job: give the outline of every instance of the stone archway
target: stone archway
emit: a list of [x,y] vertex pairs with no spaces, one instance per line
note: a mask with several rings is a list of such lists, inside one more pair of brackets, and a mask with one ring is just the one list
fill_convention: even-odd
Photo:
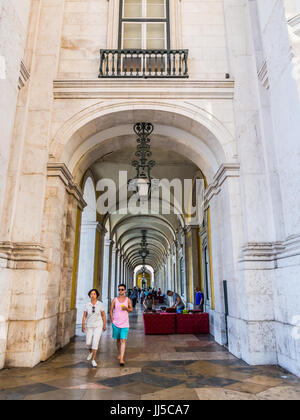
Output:
[[[218,341],[222,343],[222,331],[224,320],[224,313],[221,292],[221,279],[237,271],[237,264],[233,257],[237,252],[240,243],[232,238],[234,231],[233,226],[228,235],[228,226],[232,226],[228,221],[232,222],[230,212],[233,207],[240,209],[239,198],[236,194],[239,182],[234,139],[226,127],[210,114],[198,108],[164,103],[145,102],[137,104],[127,103],[111,106],[94,106],[77,114],[62,126],[51,143],[50,157],[45,198],[42,241],[45,247],[48,259],[45,286],[45,300],[42,318],[40,323],[39,344],[34,361],[45,360],[53,354],[57,348],[66,345],[75,334],[76,316],[76,293],[78,273],[78,261],[80,237],[81,213],[86,204],[82,194],[82,179],[91,165],[111,149],[120,150],[130,143],[131,124],[149,117],[157,129],[157,135],[154,140],[158,149],[167,151],[176,148],[178,154],[189,160],[206,175],[209,185],[207,196],[207,204],[211,210],[211,217],[214,221],[211,233],[213,270],[215,274],[215,303],[211,308],[212,332]],[[111,248],[108,271],[103,267],[100,257],[95,268],[95,284],[103,291],[104,282],[119,278],[128,282],[133,281],[133,273],[129,263],[139,263],[134,247],[125,255],[125,249],[119,252],[115,247],[113,237],[109,237],[109,243],[105,243],[106,227],[98,223],[99,255],[103,256],[106,247]],[[219,249],[221,237],[226,239],[227,247],[235,249],[222,268],[225,272],[220,273],[222,258]],[[179,270],[169,256],[165,254],[164,258],[169,267],[158,275],[165,279],[174,275],[175,271]],[[189,290],[189,300],[192,295],[193,280],[191,274],[187,278],[190,283]],[[113,293],[114,287],[108,287],[107,306]],[[239,309],[234,299],[232,304],[237,317]],[[227,219],[226,226],[222,220],[221,213]],[[235,297],[235,286],[233,281],[232,288]],[[153,253],[160,248],[153,246]],[[55,224],[58,217],[60,224]]]
[[[51,164],[57,159],[70,168],[74,182],[79,183],[86,172],[95,162],[110,153],[124,150],[132,141],[132,124],[149,117],[157,129],[153,142],[158,149],[166,151],[170,148],[175,148],[178,153],[193,162],[206,176],[208,183],[206,194],[206,204],[210,211],[210,217],[213,222],[209,233],[211,250],[210,257],[211,271],[214,275],[214,279],[210,279],[214,290],[211,308],[212,332],[218,342],[223,343],[225,319],[222,291],[222,278],[230,278],[231,302],[232,313],[239,319],[240,308],[236,298],[236,286],[234,281],[237,271],[237,262],[234,258],[241,244],[237,238],[232,223],[231,208],[237,209],[235,224],[239,222],[241,207],[237,192],[239,188],[239,167],[236,157],[235,142],[228,130],[215,118],[202,110],[197,111],[188,108],[162,103],[155,106],[146,102],[142,104],[121,104],[107,107],[96,105],[77,114],[63,126],[53,139],[51,147]],[[108,306],[114,289],[113,283],[117,284],[117,272],[121,279],[134,279],[128,265],[129,261],[138,264],[139,260],[135,250],[135,242],[129,243],[121,263],[114,239],[114,230],[109,239],[103,235],[102,249],[107,251],[111,248],[108,268],[104,268],[105,274],[98,282],[103,290],[107,291],[106,301]],[[191,269],[186,279],[191,282],[187,292],[187,299],[192,303],[193,295],[193,274]],[[169,260],[169,271],[162,276],[174,276],[181,266]],[[188,234],[188,243],[197,243],[197,229]],[[232,250],[224,264],[224,256],[220,250],[221,246]],[[104,288],[103,281],[113,282]],[[157,251],[153,245],[153,255]],[[196,258],[194,254],[189,258]]]

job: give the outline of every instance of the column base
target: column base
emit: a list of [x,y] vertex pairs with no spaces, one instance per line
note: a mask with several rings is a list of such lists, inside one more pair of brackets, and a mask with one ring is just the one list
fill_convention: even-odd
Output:
[[76,333],[76,313],[77,313],[76,309],[74,309],[67,312],[58,314],[58,328],[57,343],[57,347],[65,347],[75,335]]
[[250,365],[277,365],[278,361],[276,345],[276,340],[275,325],[274,321],[247,321],[235,318],[228,317],[229,335],[229,351],[237,357],[242,359]]
[[8,334],[5,363],[5,367],[27,367],[31,368],[37,365],[41,360],[42,344],[43,334],[44,320],[40,320],[36,321],[9,321]]

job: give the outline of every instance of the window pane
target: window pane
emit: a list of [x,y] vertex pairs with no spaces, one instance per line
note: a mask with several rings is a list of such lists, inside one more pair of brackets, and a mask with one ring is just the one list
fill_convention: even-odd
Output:
[[165,24],[163,23],[158,23],[160,24],[155,23],[153,24],[147,24],[147,39],[151,39],[156,38],[165,39]]
[[147,44],[146,48],[149,49],[165,49],[165,24],[163,23],[151,23],[147,24]]
[[124,24],[123,44],[123,48],[126,49],[141,49],[142,47],[142,25],[140,24],[128,23]]
[[162,39],[150,39],[152,40],[147,40],[147,49],[154,50],[164,50],[165,48],[165,41]]
[[150,18],[164,18],[166,17],[165,14],[166,9],[165,4],[165,0],[147,0],[147,17]]
[[138,18],[142,17],[142,0],[124,0],[124,17],[127,18],[131,18],[138,17]]
[[141,24],[131,23],[125,23],[124,26],[124,38],[137,38],[141,39],[142,35],[142,26]]
[[128,39],[124,39],[123,45],[123,49],[131,49],[138,50],[142,49],[142,45],[141,40]]

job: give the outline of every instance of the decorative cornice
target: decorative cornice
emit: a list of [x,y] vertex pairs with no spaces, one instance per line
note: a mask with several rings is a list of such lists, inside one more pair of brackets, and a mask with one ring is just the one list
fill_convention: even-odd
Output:
[[21,89],[24,87],[27,81],[30,77],[30,74],[26,66],[23,61],[21,61],[20,76],[19,74],[18,88]]
[[214,196],[219,194],[220,193],[222,184],[224,183],[227,178],[238,177],[240,176],[240,164],[238,163],[229,163],[227,164],[222,164],[217,172],[214,177],[213,181],[207,188],[205,192],[205,200],[207,204],[210,202],[213,197]]
[[281,242],[277,242],[273,243],[271,242],[269,243],[249,243],[242,247],[242,260],[244,261],[248,259],[253,260],[253,259],[257,260],[268,261],[276,259],[278,253],[285,249]]
[[278,260],[300,256],[300,235],[293,235],[284,241],[256,243],[249,243],[242,247],[239,262],[267,262],[272,263],[271,268],[277,268],[277,264]]
[[295,256],[299,256],[300,254],[300,234],[296,235],[289,236],[285,241],[282,242],[283,247],[284,245],[284,250],[282,251],[278,257],[278,259],[294,257]]
[[48,261],[44,253],[45,248],[41,244],[35,243],[22,243],[4,242],[0,242],[0,261],[6,261],[5,268],[24,269],[45,269],[45,265]]
[[296,35],[300,36],[300,13],[287,20],[289,25],[293,30],[293,31]]
[[65,164],[61,163],[49,162],[47,166],[47,177],[58,177],[63,182],[66,187],[67,192],[71,195],[76,199],[81,210],[88,204],[84,200],[82,191],[79,185],[73,182],[73,177],[71,173]]
[[66,186],[70,186],[68,185],[73,182],[73,178],[71,173],[67,167],[64,163],[55,163],[49,162],[47,165],[47,176],[50,177],[59,177]]
[[136,80],[106,79],[104,80],[98,79],[93,80],[58,80],[54,81],[54,99],[127,99],[131,98],[138,99],[159,99],[163,98],[168,99],[233,99],[234,95],[234,80],[198,80],[193,81],[189,80]]

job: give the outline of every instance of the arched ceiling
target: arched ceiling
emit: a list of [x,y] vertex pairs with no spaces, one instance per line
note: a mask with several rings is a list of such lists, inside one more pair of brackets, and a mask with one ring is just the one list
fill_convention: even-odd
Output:
[[[184,214],[176,214],[167,214],[137,214],[139,215],[114,213],[103,215],[102,222],[105,226],[110,221],[110,237],[122,254],[130,264],[133,269],[138,266],[143,264],[143,260],[140,254],[143,229],[147,231],[146,237],[148,245],[149,254],[146,259],[146,263],[157,271],[166,260],[167,255],[176,240],[180,230],[185,224]],[[182,185],[186,179],[193,180],[199,173],[199,168],[191,160],[174,150],[171,146],[167,149],[160,148],[161,138],[153,134],[151,138],[151,158],[157,162],[151,172],[151,176],[160,180],[165,179],[170,182],[175,179],[181,180]],[[131,164],[136,158],[136,135],[132,134],[131,136],[125,135],[117,141],[123,142],[122,150],[114,150],[114,143],[110,142],[110,148],[104,150],[102,155],[90,168],[96,181],[106,178],[113,180],[119,186],[119,171],[128,172],[128,179],[134,178],[136,173]],[[173,202],[174,194],[171,190],[171,201]],[[121,203],[120,208],[124,208],[125,203]]]

